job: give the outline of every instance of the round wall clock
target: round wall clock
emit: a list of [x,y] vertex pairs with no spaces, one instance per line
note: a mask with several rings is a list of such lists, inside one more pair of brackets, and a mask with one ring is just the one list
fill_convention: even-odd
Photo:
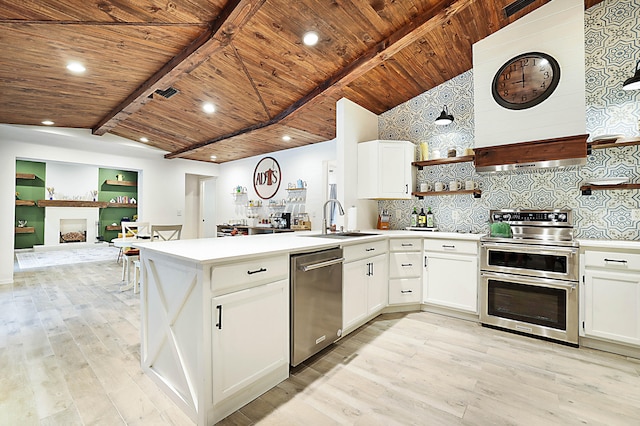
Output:
[[526,109],[539,104],[548,98],[555,91],[560,79],[560,67],[557,61],[550,55],[539,52],[527,52],[512,58],[503,65],[494,76],[491,89],[493,97],[497,103],[505,108],[515,110]]
[[277,161],[272,157],[265,157],[258,162],[254,171],[253,180],[254,189],[259,197],[263,199],[270,199],[276,194],[279,188],[281,180],[281,170]]

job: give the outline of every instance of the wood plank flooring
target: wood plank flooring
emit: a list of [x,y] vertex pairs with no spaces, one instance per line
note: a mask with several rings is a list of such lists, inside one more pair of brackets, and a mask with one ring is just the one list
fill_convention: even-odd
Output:
[[[590,349],[578,349],[482,327],[475,323],[422,312],[383,315],[293,370],[290,378],[222,421],[221,425],[533,425],[640,425],[640,361]],[[0,425],[189,425],[193,423],[141,372],[139,357],[139,298],[131,292],[119,292],[121,268],[114,260],[15,273],[15,284],[0,287]]]

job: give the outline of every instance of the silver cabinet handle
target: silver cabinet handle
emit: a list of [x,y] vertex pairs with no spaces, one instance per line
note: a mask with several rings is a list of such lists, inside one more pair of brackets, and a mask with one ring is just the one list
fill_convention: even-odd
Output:
[[426,269],[427,265],[427,260],[428,258],[425,254],[424,259],[424,266]]

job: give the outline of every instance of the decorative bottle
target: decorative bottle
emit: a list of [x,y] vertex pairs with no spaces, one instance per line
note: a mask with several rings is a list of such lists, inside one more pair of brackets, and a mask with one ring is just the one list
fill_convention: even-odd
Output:
[[425,219],[426,227],[429,228],[433,228],[434,226],[434,216],[432,212],[430,207],[429,206]]
[[410,226],[413,227],[417,227],[418,223],[418,213],[416,208],[415,206],[411,215]]
[[421,208],[421,210],[418,216],[418,227],[426,227],[426,218],[427,218],[423,208]]

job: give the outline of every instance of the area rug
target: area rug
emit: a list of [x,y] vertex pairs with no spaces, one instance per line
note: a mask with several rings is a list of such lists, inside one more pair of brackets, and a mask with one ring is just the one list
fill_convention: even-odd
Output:
[[115,262],[119,252],[119,248],[103,245],[95,247],[87,247],[72,249],[41,251],[17,252],[16,257],[19,269],[24,270],[60,265],[111,260]]

